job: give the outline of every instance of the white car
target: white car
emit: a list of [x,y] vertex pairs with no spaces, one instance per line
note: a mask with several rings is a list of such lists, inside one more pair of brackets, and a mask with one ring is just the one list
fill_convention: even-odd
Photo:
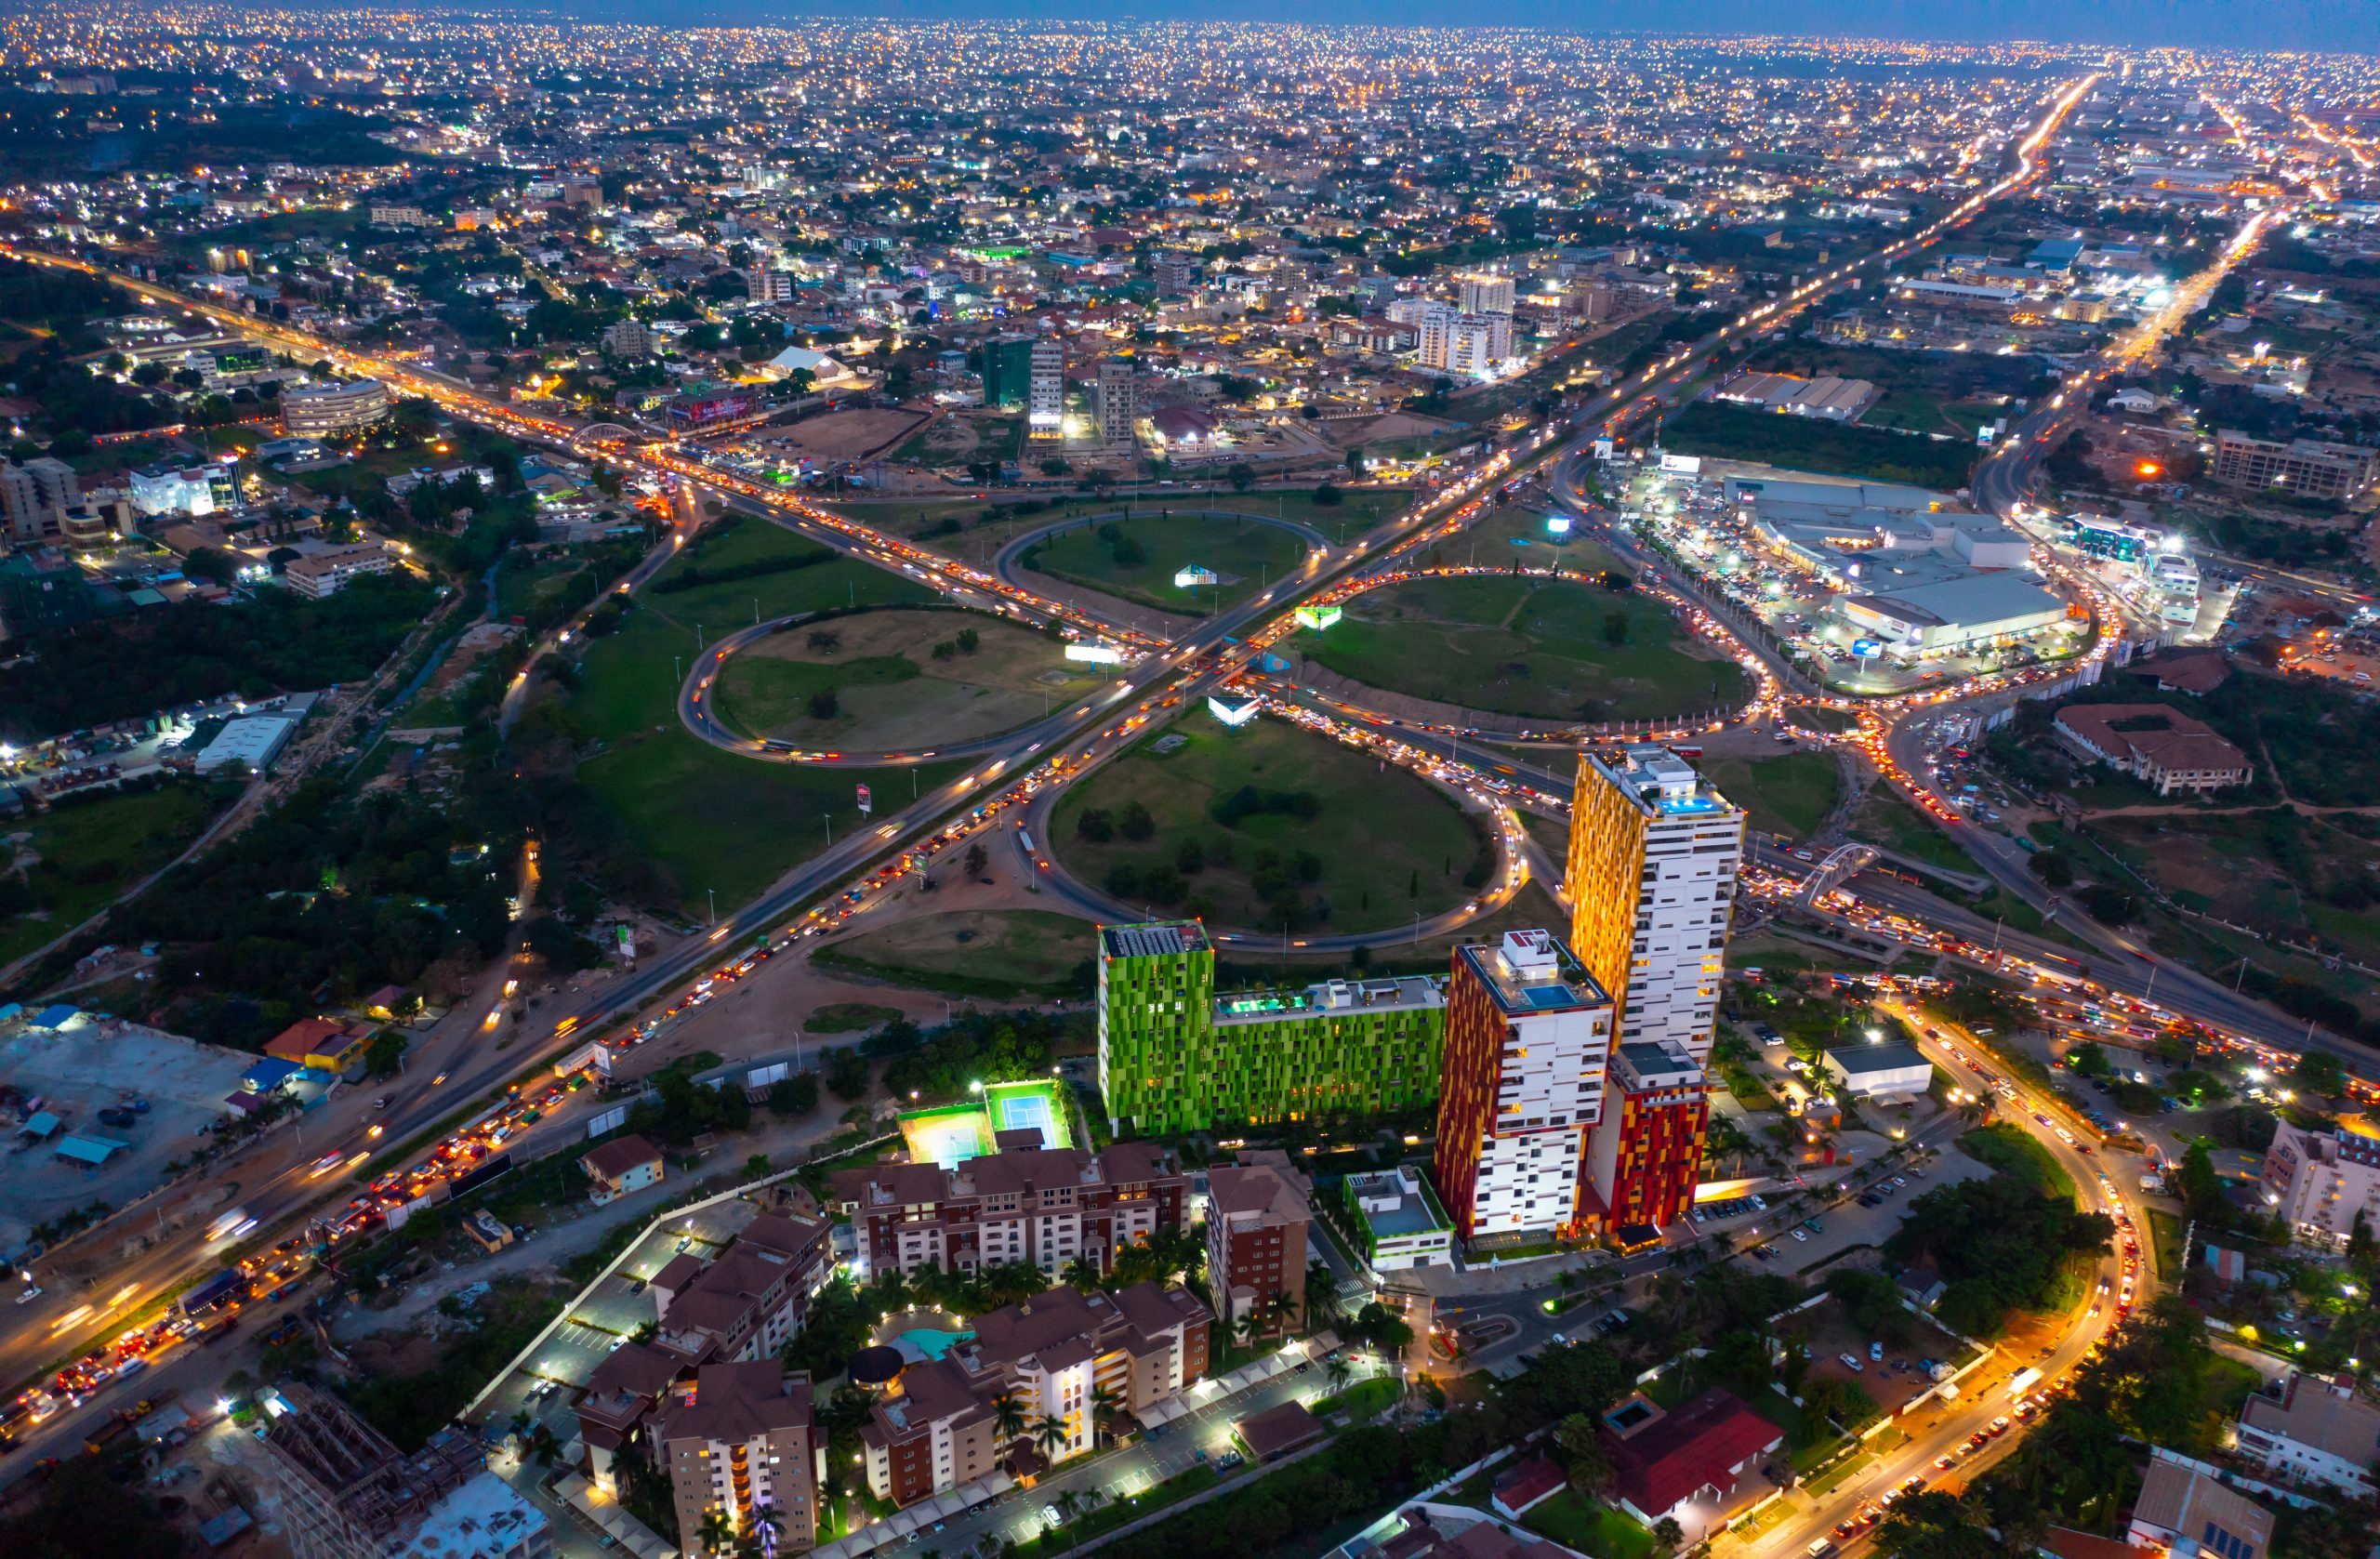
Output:
[[14,1302],[20,1305],[32,1301],[41,1296],[44,1291],[39,1286],[28,1286],[17,1298]]
[[1809,1237],[1807,1231],[1797,1227],[1792,1231],[1792,1236],[1798,1242],[1806,1243]]

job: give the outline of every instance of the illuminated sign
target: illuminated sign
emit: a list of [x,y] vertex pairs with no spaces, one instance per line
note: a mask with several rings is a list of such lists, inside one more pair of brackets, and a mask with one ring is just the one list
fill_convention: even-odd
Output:
[[1202,565],[1189,564],[1179,570],[1174,576],[1174,583],[1177,588],[1190,588],[1220,583],[1220,576],[1216,572]]
[[1317,631],[1326,630],[1342,619],[1343,610],[1337,604],[1304,604],[1296,608],[1294,615],[1299,626]]
[[857,809],[863,817],[869,815],[872,810],[872,795],[869,786],[864,784],[855,786],[855,794]]
[[1568,534],[1572,530],[1573,522],[1569,516],[1558,515],[1548,515],[1545,520],[1545,529],[1550,535],[1562,535]]
[[1257,699],[1246,695],[1223,694],[1209,695],[1208,705],[1210,714],[1227,727],[1244,726],[1254,719],[1261,707]]
[[1858,656],[1869,658],[1879,656],[1883,652],[1881,642],[1871,639],[1861,639],[1854,641],[1851,647],[1852,653]]
[[1064,658],[1072,661],[1108,665],[1121,664],[1124,657],[1120,650],[1108,644],[1094,642],[1075,642],[1066,645],[1064,652]]
[[1663,454],[1660,463],[1660,469],[1665,472],[1679,474],[1697,475],[1700,472],[1701,461],[1700,456]]

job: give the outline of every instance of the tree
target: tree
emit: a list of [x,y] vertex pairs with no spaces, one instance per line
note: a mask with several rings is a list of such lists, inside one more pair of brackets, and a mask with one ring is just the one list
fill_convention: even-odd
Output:
[[2328,1050],[2309,1049],[2303,1053],[2291,1073],[2292,1080],[2299,1089],[2327,1098],[2337,1098],[2347,1090],[2347,1076],[2338,1057]]
[[401,1069],[402,1060],[407,1046],[407,1037],[403,1030],[392,1026],[380,1030],[366,1048],[364,1058],[368,1072],[377,1078],[395,1076]]
[[1306,1275],[1304,1308],[1306,1324],[1310,1329],[1318,1331],[1337,1326],[1345,1316],[1344,1305],[1341,1298],[1337,1280],[1327,1262],[1316,1261],[1310,1262]]
[[1255,475],[1252,469],[1245,461],[1233,463],[1229,469],[1229,482],[1235,492],[1244,493],[1251,489],[1255,482]]
[[1111,1386],[1096,1383],[1088,1400],[1094,1425],[1094,1437],[1112,1434],[1113,1425],[1123,1419],[1127,1404],[1127,1399]]
[[2083,1040],[2069,1052],[2067,1062],[2068,1067],[2078,1075],[2089,1077],[2104,1077],[2111,1070],[2104,1050],[2096,1040]]
[[1684,1540],[1683,1527],[1675,1518],[1664,1515],[1652,1526],[1651,1532],[1658,1549],[1666,1552],[1674,1552]]
[[747,1156],[744,1168],[747,1180],[757,1180],[766,1177],[772,1170],[772,1162],[767,1153],[756,1152]]
[[715,1553],[723,1553],[729,1550],[734,1530],[723,1512],[715,1509],[707,1512],[699,1527],[698,1541],[706,1551]]
[[1875,1529],[1874,1542],[1879,1552],[1911,1559],[1988,1559],[2005,1552],[1986,1529],[1985,1514],[1972,1503],[1947,1493],[1925,1489],[1896,1502]]
[[988,853],[980,839],[970,843],[963,859],[964,872],[971,877],[981,877],[986,870],[988,864]]
[[1023,1406],[1012,1394],[1003,1394],[994,1400],[995,1437],[1001,1445],[1011,1445],[1023,1437],[1028,1420]]
[[1599,1420],[1590,1414],[1573,1413],[1561,1420],[1554,1436],[1565,1454],[1566,1472],[1572,1486],[1584,1493],[1600,1496],[1613,1485],[1615,1472],[1602,1446]]
[[829,688],[814,692],[808,700],[808,708],[812,719],[824,720],[836,717],[840,710],[839,696],[836,690]]
[[1616,648],[1625,645],[1629,641],[1630,626],[1627,614],[1620,611],[1613,611],[1606,614],[1603,625],[1603,636],[1609,646]]
[[1032,1438],[1041,1452],[1045,1462],[1055,1464],[1058,1450],[1064,1447],[1069,1438],[1069,1433],[1065,1420],[1053,1415],[1044,1415],[1032,1429]]
[[2075,879],[2075,871],[2071,857],[2062,851],[2051,850],[2033,854],[2028,862],[2029,869],[2049,888],[2063,890],[2070,887]]
[[1061,1283],[1079,1290],[1089,1290],[1098,1288],[1102,1275],[1096,1261],[1086,1252],[1078,1256],[1064,1265],[1060,1275]]
[[819,1090],[818,1077],[814,1072],[804,1071],[781,1079],[771,1088],[766,1099],[767,1108],[779,1116],[789,1117],[807,1114],[817,1105]]
[[855,1102],[867,1092],[870,1077],[870,1066],[857,1046],[847,1046],[830,1052],[826,1068],[825,1079],[827,1089],[847,1103]]
[[2193,1220],[2219,1227],[2228,1226],[2234,1212],[2220,1178],[2213,1167],[2207,1141],[2194,1141],[2186,1151],[2176,1174],[2177,1186],[2188,1214]]

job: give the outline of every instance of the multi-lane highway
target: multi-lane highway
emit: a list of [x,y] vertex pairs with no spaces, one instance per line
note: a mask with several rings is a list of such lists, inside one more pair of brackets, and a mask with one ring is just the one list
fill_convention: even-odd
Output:
[[[421,1088],[390,1107],[386,1140],[395,1143],[439,1119],[456,1099],[485,1093],[623,1015],[641,1010],[716,960],[728,938],[751,936],[814,900],[853,899],[889,870],[877,863],[915,844],[942,820],[993,794],[1030,795],[1067,779],[1132,739],[1138,728],[1101,723],[1128,705],[1170,694],[1186,702],[1240,672],[1251,650],[1221,641],[1270,614],[1273,633],[1288,631],[1287,605],[1352,571],[1393,561],[1442,526],[1459,526],[1478,509],[1484,493],[1509,475],[1571,452],[1574,432],[1615,433],[1658,405],[1660,394],[1692,381],[1737,337],[1771,327],[1899,256],[1933,243],[2037,172],[2039,151],[2096,77],[2065,90],[2018,147],[2013,171],[1923,231],[1733,318],[1435,494],[1427,502],[1290,577],[1169,646],[924,548],[871,532],[837,514],[781,499],[672,447],[632,445],[480,395],[443,375],[315,338],[79,259],[4,246],[15,258],[92,271],[144,297],[310,360],[323,358],[435,403],[450,414],[520,437],[648,467],[679,481],[733,494],[830,546],[1009,610],[1040,613],[1142,649],[1141,662],[1035,734],[1018,733],[1012,748],[805,862],[701,938],[692,940],[632,974],[557,1004],[553,1036],[507,1051],[476,1050],[455,1067],[442,1092]],[[121,1325],[122,1309],[60,1326],[60,1307],[46,1302],[13,1316],[0,1362],[24,1371]],[[192,1230],[165,1238],[126,1267],[126,1306],[167,1289],[214,1262]],[[290,1222],[347,1188],[292,1181],[286,1167],[260,1187],[253,1211],[267,1225]],[[631,589],[664,566],[686,534],[681,524],[627,582]],[[1018,785],[1019,766],[1039,758],[1038,749],[1078,753],[1064,770],[1043,760],[1039,780]]]

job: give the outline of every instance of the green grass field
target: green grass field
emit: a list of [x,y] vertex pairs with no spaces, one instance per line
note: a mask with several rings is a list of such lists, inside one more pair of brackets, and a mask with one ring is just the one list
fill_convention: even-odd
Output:
[[1594,1559],[1649,1559],[1656,1544],[1650,1531],[1618,1510],[1598,1503],[1567,1487],[1527,1513],[1522,1524],[1529,1529]]
[[1848,831],[1857,838],[1947,870],[1971,874],[1978,870],[1975,862],[1947,834],[1880,780],[1872,785],[1852,815]]
[[[719,717],[746,734],[781,737],[804,749],[855,752],[923,751],[997,733],[1038,720],[1102,680],[1097,669],[1064,660],[1060,642],[1008,620],[980,613],[888,610],[841,617],[813,629],[800,627],[764,638],[730,658],[713,689]],[[837,713],[822,718],[813,713],[813,699],[828,692],[835,695]],[[959,635],[972,632],[973,650],[959,649]]]
[[2042,1193],[2073,1199],[2077,1191],[2073,1180],[2041,1143],[2020,1127],[2001,1123],[1968,1130],[1957,1139],[1960,1149],[1970,1156],[2025,1182]]
[[[823,506],[885,534],[909,537],[934,531],[923,543],[953,556],[976,557],[1034,529],[1064,518],[1132,511],[1210,509],[1275,516],[1307,524],[1334,540],[1351,539],[1405,509],[1412,495],[1405,489],[1346,489],[1336,505],[1317,505],[1310,491],[1236,494],[1225,488],[1218,492],[1126,484],[1108,496],[1035,500],[1040,507],[1025,513],[1023,502],[993,503],[973,496],[923,498],[899,502],[827,503]],[[961,529],[954,533],[942,528],[954,520]]]
[[21,845],[40,857],[25,873],[33,903],[47,912],[45,918],[16,917],[0,922],[0,959],[10,959],[46,943],[99,910],[139,879],[171,860],[202,831],[211,812],[205,784],[171,784],[148,792],[101,796],[86,800],[72,800],[25,823],[7,825],[0,832],[30,835]]
[[[1206,516],[1177,516],[1111,522],[1119,540],[1110,543],[1108,523],[1087,526],[1051,538],[1025,553],[1025,565],[1051,577],[1084,586],[1121,599],[1186,615],[1204,615],[1233,606],[1298,569],[1307,554],[1304,539],[1276,525]],[[1177,570],[1196,563],[1223,576],[1222,584],[1183,588],[1173,584]]]
[[[706,911],[713,890],[721,913],[755,896],[780,874],[825,848],[829,824],[838,837],[859,825],[853,786],[867,783],[882,804],[879,815],[907,804],[912,772],[830,770],[761,762],[715,749],[684,731],[674,709],[677,677],[693,664],[702,643],[752,619],[755,600],[763,617],[848,603],[897,604],[926,599],[922,587],[855,562],[840,559],[823,564],[672,591],[646,589],[616,632],[592,642],[569,707],[583,736],[603,747],[580,764],[576,777],[607,806],[620,828],[622,848],[641,853],[668,872],[685,913]],[[663,579],[694,565],[708,570],[767,559],[805,556],[823,550],[765,522],[746,521],[671,562]],[[914,771],[915,785],[928,790],[959,772],[960,764],[934,764]]]
[[1703,773],[1731,800],[1750,811],[1752,827],[1802,839],[1811,835],[1842,798],[1840,769],[1831,755],[1821,752],[1795,752],[1760,759],[1724,758],[1705,760]]
[[[1369,686],[1486,711],[1567,720],[1597,720],[1683,715],[1738,702],[1748,691],[1747,674],[1731,661],[1698,658],[1684,651],[1688,641],[1666,608],[1648,597],[1551,577],[1426,577],[1383,588],[1350,601],[1343,620],[1322,633],[1301,630],[1280,647]],[[1625,624],[1624,642],[1610,642],[1607,619]]]
[[[1306,906],[1306,929],[1332,932],[1388,931],[1470,897],[1463,879],[1483,848],[1473,824],[1446,798],[1409,773],[1286,723],[1264,718],[1233,732],[1199,712],[1172,726],[1189,740],[1171,754],[1157,754],[1146,741],[1068,790],[1056,811],[1051,849],[1084,880],[1156,909],[1188,908],[1225,926],[1276,928],[1276,878],[1287,881]],[[1093,810],[1116,816],[1135,800],[1149,810],[1156,826],[1151,839],[1094,840],[1080,832],[1083,814]],[[1313,816],[1269,809],[1225,826],[1209,809],[1247,786],[1269,796],[1313,798]],[[1109,884],[1117,867],[1144,875],[1157,870],[1179,878],[1179,894]],[[1179,870],[1185,847],[1195,844],[1206,864],[1195,871]],[[1294,858],[1302,851],[1319,869],[1311,879],[1297,875]],[[1327,921],[1316,908],[1321,900],[1330,906]]]

